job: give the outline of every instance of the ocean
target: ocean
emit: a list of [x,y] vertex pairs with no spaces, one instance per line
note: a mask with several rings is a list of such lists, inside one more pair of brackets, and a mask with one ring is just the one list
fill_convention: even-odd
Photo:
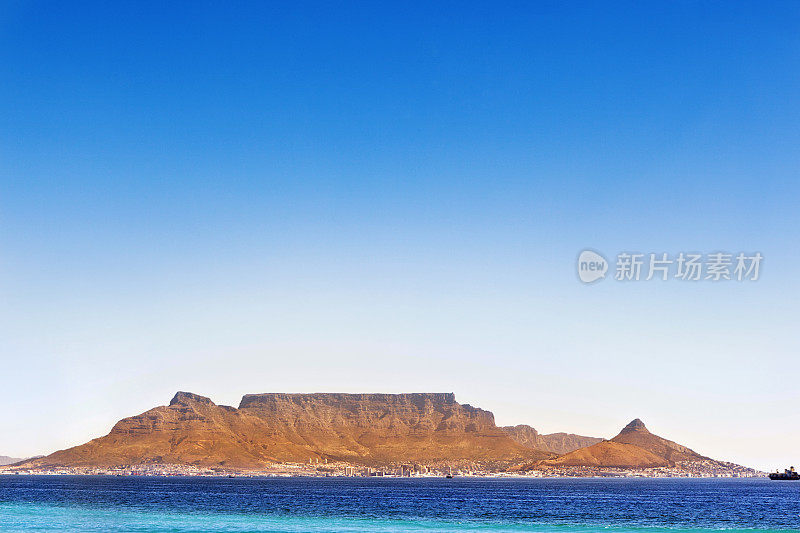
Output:
[[0,476],[0,531],[151,532],[405,532],[447,531],[538,532],[617,532],[787,530],[800,530],[800,482],[772,482],[767,479],[608,479],[408,478],[179,478],[79,476]]

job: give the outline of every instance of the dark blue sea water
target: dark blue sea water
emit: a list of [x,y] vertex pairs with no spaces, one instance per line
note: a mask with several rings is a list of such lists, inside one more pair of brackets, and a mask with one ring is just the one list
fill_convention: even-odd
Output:
[[677,479],[581,479],[299,478],[176,478],[37,476],[0,476],[0,531],[76,531],[181,532],[197,531],[322,532],[522,531],[545,532],[633,531],[800,530],[800,483],[770,481],[766,479],[695,480]]

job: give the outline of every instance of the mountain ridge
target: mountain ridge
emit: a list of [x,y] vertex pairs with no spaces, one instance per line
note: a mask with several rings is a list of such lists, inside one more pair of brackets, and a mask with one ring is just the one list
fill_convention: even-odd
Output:
[[485,472],[498,471],[524,472],[538,470],[564,475],[603,475],[604,470],[655,470],[661,475],[668,471],[675,475],[726,475],[746,473],[744,467],[710,459],[682,445],[651,433],[640,419],[634,419],[610,440],[565,433],[543,435],[529,425],[497,427],[492,412],[456,401],[454,393],[267,393],[243,395],[238,407],[215,404],[210,398],[189,392],[178,391],[168,403],[118,421],[105,436],[3,469],[32,470],[149,467],[172,465],[219,470],[262,471],[280,464],[320,464],[331,463],[382,467],[402,465],[436,465],[440,472],[454,464]]
[[175,394],[170,403],[118,421],[107,435],[30,462],[31,467],[115,466],[148,463],[172,463],[224,468],[255,469],[282,462],[305,462],[316,458],[367,464],[384,464],[401,461],[444,461],[463,460],[512,462],[547,458],[554,454],[520,445],[495,425],[492,412],[456,402],[454,393],[362,394],[336,393],[269,393],[244,395],[238,408],[216,404],[208,397],[182,391]]
[[501,428],[513,439],[524,446],[551,452],[560,455],[601,442],[602,438],[584,436],[570,433],[561,432],[549,434],[540,434],[534,427],[524,424],[513,426],[505,426]]

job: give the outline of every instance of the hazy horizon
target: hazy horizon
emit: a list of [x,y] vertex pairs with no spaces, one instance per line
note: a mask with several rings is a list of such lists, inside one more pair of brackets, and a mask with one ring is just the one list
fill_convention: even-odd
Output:
[[[610,438],[636,417],[653,432],[708,456],[770,471],[796,464],[800,425],[797,379],[800,169],[800,4],[750,4],[510,4],[303,6],[240,5],[236,9],[197,3],[61,5],[13,1],[0,6],[0,346],[2,365],[0,456],[42,455],[106,434],[117,420],[166,403],[180,389],[236,406],[242,394],[264,392],[454,392],[458,400],[493,412],[498,425],[530,424],[542,433],[565,432]],[[603,281],[585,286],[576,277],[576,257],[588,248],[613,259],[618,253],[760,252],[765,260],[755,282]]]

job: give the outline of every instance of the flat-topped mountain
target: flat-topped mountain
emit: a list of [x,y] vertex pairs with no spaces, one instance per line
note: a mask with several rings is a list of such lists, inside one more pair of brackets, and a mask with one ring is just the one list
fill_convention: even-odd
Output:
[[541,434],[535,429],[528,425],[518,425],[514,426],[506,426],[502,428],[511,438],[524,446],[554,453],[559,455],[571,452],[600,442],[604,439],[594,437],[590,437],[566,433]]
[[238,408],[217,405],[208,398],[187,392],[178,392],[169,404],[119,421],[107,435],[78,446],[30,462],[29,466],[105,467],[147,463],[188,464],[210,467],[256,469],[278,462],[306,462],[310,459],[342,460],[356,463],[375,464],[408,461],[529,461],[552,457],[550,453],[521,445],[495,424],[492,412],[457,403],[453,393],[377,394],[340,394],[336,393],[290,394],[274,393],[244,395]]

